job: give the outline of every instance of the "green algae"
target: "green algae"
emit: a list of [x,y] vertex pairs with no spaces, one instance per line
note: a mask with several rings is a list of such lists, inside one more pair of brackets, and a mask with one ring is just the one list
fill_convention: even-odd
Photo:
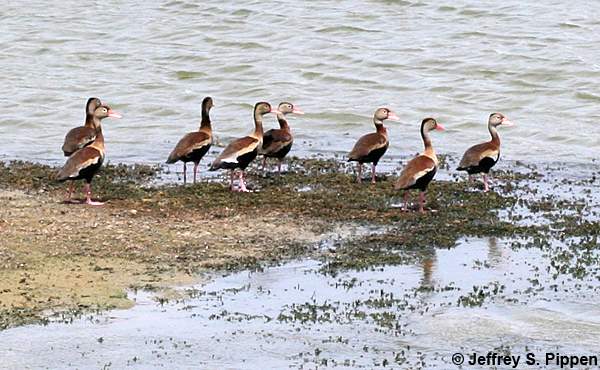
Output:
[[[132,222],[142,222],[141,215],[161,220],[169,225],[178,214],[193,214],[197,219],[232,220],[241,214],[248,217],[270,216],[295,221],[299,230],[321,233],[330,231],[333,224],[367,225],[380,230],[366,235],[351,235],[333,249],[317,252],[325,263],[321,272],[335,274],[341,269],[366,269],[389,264],[424,263],[436,248],[452,248],[461,237],[469,236],[521,239],[514,248],[539,248],[551,257],[550,269],[557,277],[565,275],[581,278],[591,275],[600,276],[600,258],[596,236],[600,233],[600,225],[594,216],[597,204],[592,192],[596,178],[583,178],[559,183],[564,186],[584,188],[569,200],[533,185],[550,181],[533,167],[521,172],[500,171],[495,174],[496,192],[485,193],[472,190],[473,185],[465,181],[433,181],[427,195],[429,212],[423,214],[401,211],[402,194],[393,189],[394,176],[379,176],[376,186],[368,183],[356,184],[351,165],[335,160],[290,158],[290,171],[282,175],[264,174],[255,167],[249,171],[250,182],[255,192],[245,194],[231,193],[224,182],[206,181],[187,186],[161,183],[162,169],[158,166],[136,165],[106,165],[95,179],[94,186],[96,192],[111,211]],[[164,235],[161,240],[168,248],[168,253],[162,252],[159,264],[156,256],[130,248],[111,251],[109,256],[130,259],[154,267],[153,272],[156,276],[173,269],[193,274],[205,269],[232,271],[253,268],[316,252],[311,244],[290,239],[281,245],[270,245],[269,233],[267,229],[263,235],[234,237],[225,245],[238,253],[215,258],[200,245],[186,243],[170,247],[175,235]],[[48,196],[59,200],[64,194],[64,185],[54,181],[56,167],[25,162],[0,163],[0,188],[22,190],[34,196]],[[45,320],[38,310],[19,307],[13,307],[0,313],[5,326]],[[457,303],[466,307],[482,305],[488,298],[501,293],[497,287],[477,287]],[[256,255],[239,252],[252,245],[266,246]],[[70,307],[73,312],[85,312],[95,308],[84,304]],[[9,267],[16,257],[7,251],[1,256]],[[384,324],[394,321],[387,316],[371,318]],[[563,241],[567,248],[548,243],[549,239]],[[545,221],[526,224],[533,214]],[[316,317],[314,312],[299,312],[300,317]],[[85,257],[91,252],[83,249],[74,255]],[[531,292],[537,289],[533,278]],[[144,283],[138,287],[155,286]]]

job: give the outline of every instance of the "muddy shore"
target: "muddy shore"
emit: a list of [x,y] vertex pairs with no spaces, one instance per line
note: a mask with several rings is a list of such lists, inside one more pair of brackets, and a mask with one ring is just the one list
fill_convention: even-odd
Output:
[[[57,319],[67,320],[86,312],[132,306],[125,290],[140,289],[158,290],[157,298],[174,294],[170,287],[199,281],[203,273],[253,268],[299,256],[314,255],[326,262],[325,271],[334,274],[341,269],[359,269],[379,265],[404,263],[407,258],[422,258],[429,248],[450,248],[463,236],[521,237],[528,246],[544,247],[546,238],[576,239],[582,253],[563,256],[557,249],[554,270],[564,274],[598,274],[597,237],[599,230],[595,178],[549,180],[534,169],[517,172],[497,172],[494,192],[485,194],[477,190],[480,184],[470,184],[458,177],[435,181],[429,191],[429,207],[435,211],[424,215],[400,211],[401,195],[393,190],[393,177],[382,176],[376,186],[356,183],[347,165],[333,160],[296,159],[291,160],[289,172],[282,176],[262,176],[256,168],[249,177],[257,192],[233,195],[221,182],[213,181],[190,185],[160,184],[161,169],[149,166],[107,166],[94,182],[98,197],[108,202],[102,207],[61,204],[65,186],[52,181],[56,169],[50,166],[22,162],[0,163],[0,328]],[[338,233],[345,241],[334,250],[315,249],[327,233]],[[556,181],[564,188],[575,189],[569,197],[557,189]],[[367,227],[378,232],[357,233],[355,227]]]

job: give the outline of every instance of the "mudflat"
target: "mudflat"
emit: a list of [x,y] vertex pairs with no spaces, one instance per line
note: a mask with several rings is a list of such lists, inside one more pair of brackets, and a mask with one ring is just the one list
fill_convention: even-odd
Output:
[[[159,290],[158,297],[173,294],[171,287],[201,280],[202,272],[237,270],[315,253],[315,247],[326,233],[341,229],[346,241],[334,251],[319,251],[317,257],[325,259],[328,270],[365,267],[405,262],[407,257],[426,247],[452,247],[458,238],[465,236],[487,236],[535,238],[556,237],[555,225],[561,225],[562,234],[587,239],[598,227],[597,221],[587,221],[566,211],[588,207],[585,200],[527,196],[538,191],[531,185],[541,181],[540,173],[497,173],[495,192],[483,193],[475,185],[456,179],[435,181],[429,192],[429,212],[423,215],[400,210],[401,194],[393,189],[394,177],[382,177],[376,185],[356,184],[346,164],[333,160],[298,159],[294,158],[287,174],[262,176],[256,169],[250,176],[256,192],[244,194],[231,193],[224,183],[206,181],[187,186],[160,183],[161,169],[149,166],[108,165],[95,181],[98,197],[108,202],[103,207],[63,204],[64,186],[52,180],[57,168],[33,163],[15,162],[0,164],[0,328],[47,320],[53,317],[69,318],[89,311],[128,307],[132,305],[126,294],[127,289]],[[545,215],[547,221],[526,224],[524,213]],[[365,225],[377,231],[358,235],[350,226]],[[582,179],[577,186],[594,187],[593,180]],[[557,260],[566,270],[574,261]],[[590,190],[577,192],[583,197],[590,197]]]

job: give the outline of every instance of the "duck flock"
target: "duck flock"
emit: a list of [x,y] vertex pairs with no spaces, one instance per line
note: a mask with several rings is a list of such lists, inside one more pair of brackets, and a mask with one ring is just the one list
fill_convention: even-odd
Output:
[[[278,162],[278,170],[280,174],[282,161],[292,148],[293,140],[292,132],[286,118],[286,114],[304,114],[301,110],[288,102],[281,102],[275,110],[268,102],[257,102],[253,109],[254,131],[247,136],[233,140],[211,164],[210,170],[230,169],[230,191],[246,192],[245,169],[259,154],[263,156],[263,168],[268,158],[276,158]],[[66,135],[62,149],[64,154],[68,159],[57,175],[58,181],[77,180],[84,180],[85,203],[89,205],[102,205],[103,203],[92,200],[91,181],[104,162],[105,154],[105,144],[102,132],[101,121],[106,118],[121,118],[120,114],[114,111],[98,98],[92,97],[86,102],[86,119],[84,125],[70,130]],[[419,211],[424,213],[425,191],[437,172],[438,160],[430,138],[430,131],[443,131],[444,127],[433,118],[424,118],[421,123],[420,132],[424,145],[424,151],[406,164],[395,184],[395,189],[404,191],[404,210],[408,209],[409,190],[414,189],[419,190]],[[187,181],[187,162],[193,162],[193,183],[197,181],[198,165],[213,144],[213,138],[210,111],[213,106],[213,98],[207,97],[202,100],[202,116],[199,130],[185,134],[169,155],[166,163],[183,162],[184,185]],[[357,182],[361,183],[363,163],[371,163],[371,183],[376,184],[376,167],[389,145],[389,139],[384,124],[385,120],[399,121],[398,117],[390,108],[382,107],[375,111],[373,118],[376,131],[360,137],[348,155],[348,161],[358,162]],[[489,191],[488,176],[490,170],[500,158],[500,140],[496,127],[513,125],[502,113],[492,113],[488,120],[488,129],[492,140],[472,146],[466,150],[456,170],[468,172],[470,180],[473,174],[483,173],[484,191]],[[276,114],[280,127],[263,132],[262,116],[269,113]],[[68,189],[67,203],[80,203],[72,198],[74,186],[72,181]],[[238,187],[233,186],[236,170],[239,178]]]

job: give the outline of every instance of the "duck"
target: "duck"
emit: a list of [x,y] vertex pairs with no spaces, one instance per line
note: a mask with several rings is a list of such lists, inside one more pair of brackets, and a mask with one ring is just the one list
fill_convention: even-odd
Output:
[[471,176],[479,173],[483,173],[484,192],[489,192],[488,175],[491,169],[498,161],[500,157],[500,140],[497,127],[502,126],[510,126],[515,125],[508,118],[501,113],[496,112],[490,114],[488,121],[488,130],[491,136],[491,140],[486,142],[475,145],[466,150],[457,168],[458,171],[466,171],[469,176],[469,180],[471,180]]
[[362,179],[362,167],[363,163],[372,163],[372,170],[371,183],[376,184],[376,167],[379,161],[388,149],[389,141],[387,131],[383,124],[384,120],[399,121],[398,116],[388,108],[382,107],[376,110],[373,116],[373,122],[376,128],[376,132],[364,135],[357,141],[348,156],[348,162],[358,162],[358,169],[357,182],[360,183]]
[[[96,97],[89,97],[85,105],[86,115],[85,121],[83,126],[76,127],[68,131],[64,139],[63,145],[61,149],[63,152],[64,156],[68,157],[78,150],[92,143],[96,137],[96,128],[93,117],[94,111],[103,104],[100,99]],[[68,197],[70,198],[75,189],[72,181],[68,188]]]
[[212,144],[212,129],[210,117],[210,110],[214,105],[212,97],[205,97],[202,102],[201,109],[201,123],[198,131],[185,134],[179,141],[168,157],[166,164],[173,164],[179,161],[183,161],[183,174],[184,186],[187,182],[186,172],[187,162],[194,162],[193,175],[193,183],[196,183],[198,166],[202,158],[206,155]]
[[426,118],[422,120],[420,131],[424,146],[424,152],[418,155],[409,161],[400,174],[399,178],[394,185],[396,190],[404,190],[404,210],[408,211],[408,204],[409,190],[416,189],[420,190],[419,197],[419,212],[424,213],[425,193],[429,184],[436,174],[439,162],[432,144],[429,134],[432,130],[442,131],[446,129],[433,118]]
[[[268,102],[257,102],[254,107],[253,113],[255,129],[250,135],[235,140],[230,143],[213,162],[210,167],[210,171],[214,171],[220,169],[231,169],[230,182],[230,187],[231,191],[248,192],[246,185],[244,175],[245,170],[250,163],[257,157],[259,149],[262,145],[263,137],[263,127],[262,123],[263,115],[270,113],[278,114],[277,110],[272,108]],[[240,169],[239,174],[239,187],[235,189],[233,183],[235,169]]]
[[[91,181],[100,168],[104,160],[105,152],[104,138],[100,121],[107,117],[116,118],[122,118],[120,114],[114,111],[108,105],[101,105],[93,111],[92,118],[96,129],[94,141],[90,144],[81,148],[76,151],[69,157],[64,165],[59,171],[57,175],[57,181],[62,182],[69,180],[73,181],[82,179],[85,180],[84,191],[86,198],[85,204],[94,206],[101,205],[104,203],[92,201]],[[73,203],[71,199],[72,192],[70,192],[66,201],[68,203]]]
[[86,107],[86,118],[83,126],[76,127],[68,131],[64,139],[62,149],[64,156],[68,157],[78,150],[90,144],[95,140],[97,128],[95,125],[95,121],[93,116],[96,109],[102,105],[101,99],[95,97],[91,97],[87,100]]
[[264,133],[261,153],[263,156],[263,169],[266,169],[267,158],[278,158],[278,173],[281,174],[281,166],[284,158],[289,152],[293,144],[293,136],[285,115],[290,113],[302,115],[304,112],[289,102],[281,102],[278,106],[277,120],[278,120],[280,127],[279,129],[271,129]]

